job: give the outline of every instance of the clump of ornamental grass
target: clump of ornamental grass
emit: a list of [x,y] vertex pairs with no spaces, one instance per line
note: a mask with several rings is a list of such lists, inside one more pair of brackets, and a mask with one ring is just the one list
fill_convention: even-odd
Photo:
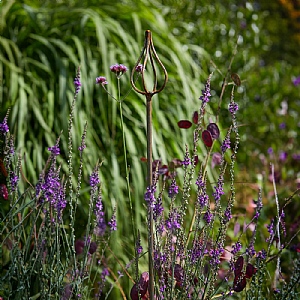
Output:
[[111,220],[107,221],[103,204],[99,174],[100,162],[96,165],[90,177],[90,197],[87,222],[84,236],[77,236],[75,229],[75,218],[81,191],[84,152],[86,145],[87,124],[85,124],[80,147],[74,151],[79,151],[80,163],[77,175],[77,186],[73,187],[72,180],[73,171],[72,158],[74,152],[72,144],[72,134],[73,114],[77,96],[81,87],[79,68],[74,82],[75,92],[69,117],[68,138],[68,173],[64,174],[56,159],[60,154],[60,136],[54,145],[48,147],[49,157],[41,174],[38,181],[35,185],[28,182],[28,187],[23,192],[18,186],[22,179],[21,156],[15,153],[13,137],[10,133],[7,122],[8,114],[0,124],[1,146],[1,183],[0,187],[1,207],[1,263],[0,296],[4,299],[89,299],[92,295],[99,299],[106,289],[107,295],[111,290],[106,281],[110,273],[105,260],[105,252],[109,244],[110,236],[117,228],[115,213],[111,216]]

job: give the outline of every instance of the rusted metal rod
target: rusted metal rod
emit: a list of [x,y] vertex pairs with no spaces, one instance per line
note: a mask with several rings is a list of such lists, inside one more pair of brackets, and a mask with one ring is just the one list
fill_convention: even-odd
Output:
[[[149,188],[151,188],[153,184],[152,163],[152,99],[153,95],[160,92],[165,88],[168,78],[167,72],[165,68],[157,55],[153,43],[150,29],[145,32],[145,37],[144,46],[142,50],[141,54],[135,66],[132,71],[131,76],[131,84],[134,90],[140,94],[145,95],[146,99],[147,132],[147,183]],[[153,251],[154,247],[153,222],[153,208],[150,204],[148,207],[148,242],[149,264],[149,287],[148,285],[150,300],[154,300],[154,272]],[[149,91],[147,88],[144,76],[144,72],[148,61],[150,61],[152,72],[153,72],[154,80],[152,91]],[[143,60],[141,73],[143,90],[138,89],[135,84],[134,80],[134,75],[139,64],[141,64],[142,58]],[[161,68],[164,74],[164,81],[162,86],[157,90],[157,74],[154,62],[155,59]]]

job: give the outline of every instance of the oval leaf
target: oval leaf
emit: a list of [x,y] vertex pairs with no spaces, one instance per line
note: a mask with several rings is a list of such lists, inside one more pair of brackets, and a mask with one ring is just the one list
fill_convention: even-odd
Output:
[[213,142],[211,134],[208,130],[204,130],[202,133],[202,139],[204,143],[207,147],[211,147]]
[[219,137],[220,133],[219,129],[217,125],[218,124],[212,123],[210,123],[207,127],[207,129],[210,133],[213,139],[217,139]]
[[183,129],[187,129],[191,127],[192,125],[192,123],[190,121],[186,120],[182,120],[177,123],[179,127],[179,128]]
[[241,85],[241,81],[239,75],[235,73],[232,73],[231,76],[231,78],[236,85],[239,86]]
[[194,111],[192,119],[194,124],[198,124],[198,114],[199,116],[198,111]]
[[252,264],[248,263],[246,269],[246,278],[250,278],[257,272],[257,268],[255,268]]
[[240,256],[235,263],[234,268],[234,272],[235,276],[239,276],[240,275],[243,268],[244,263],[244,259],[243,256]]

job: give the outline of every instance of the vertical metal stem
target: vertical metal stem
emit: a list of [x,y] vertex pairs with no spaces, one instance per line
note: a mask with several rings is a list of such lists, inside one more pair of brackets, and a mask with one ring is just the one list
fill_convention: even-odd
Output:
[[[152,165],[152,96],[162,91],[165,87],[168,80],[168,75],[166,70],[164,66],[157,55],[153,44],[151,31],[146,29],[145,36],[144,46],[140,56],[131,74],[131,84],[134,90],[139,93],[146,97],[147,117],[147,176],[148,188],[152,189],[153,182]],[[154,248],[153,217],[153,209],[152,205],[148,205],[148,240],[149,262],[149,283],[148,288],[150,300],[154,300],[154,275],[154,259],[153,254]],[[154,83],[152,91],[149,91],[146,86],[145,78],[144,77],[144,73],[148,59],[150,61],[151,67],[153,73],[154,79]],[[143,64],[143,68],[141,72],[143,90],[138,89],[135,84],[134,79],[134,73],[137,72],[136,69],[144,56]],[[157,74],[154,61],[155,60],[161,68],[164,74],[164,81],[162,85],[158,90],[157,85]]]
[[[152,180],[153,176],[152,171],[152,94],[146,95],[147,118],[147,173],[148,187],[152,187]],[[148,288],[149,290],[150,300],[154,300],[154,275],[153,252],[154,245],[153,238],[153,209],[152,205],[149,205],[148,218],[148,237],[149,271],[149,284]]]

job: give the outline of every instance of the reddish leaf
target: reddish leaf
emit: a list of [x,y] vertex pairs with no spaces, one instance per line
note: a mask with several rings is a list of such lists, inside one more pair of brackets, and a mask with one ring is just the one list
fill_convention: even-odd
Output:
[[207,147],[211,147],[213,142],[211,134],[208,130],[204,130],[202,133],[202,139],[204,143]]
[[8,174],[4,165],[3,159],[1,157],[0,160],[0,170],[4,177],[7,177],[8,175]]
[[198,124],[198,111],[194,111],[192,119],[194,124]]
[[244,276],[236,276],[234,279],[234,281],[233,288],[235,292],[240,292],[245,288],[246,284],[246,277]]
[[234,271],[235,277],[236,277],[240,275],[242,271],[244,263],[244,259],[243,256],[240,256],[235,263],[234,267]]
[[0,184],[0,196],[3,197],[4,200],[8,200],[8,190],[5,184]]
[[219,137],[220,133],[219,129],[217,125],[218,124],[212,123],[211,123],[207,126],[207,130],[210,132],[213,139],[217,139]]
[[192,125],[192,123],[190,121],[186,120],[182,120],[177,123],[179,127],[179,128],[183,129],[187,129],[191,127]]
[[231,76],[231,78],[237,86],[240,86],[241,85],[241,81],[239,75],[235,73],[232,73]]
[[250,278],[257,272],[257,268],[255,268],[252,264],[248,263],[246,269],[246,278]]

